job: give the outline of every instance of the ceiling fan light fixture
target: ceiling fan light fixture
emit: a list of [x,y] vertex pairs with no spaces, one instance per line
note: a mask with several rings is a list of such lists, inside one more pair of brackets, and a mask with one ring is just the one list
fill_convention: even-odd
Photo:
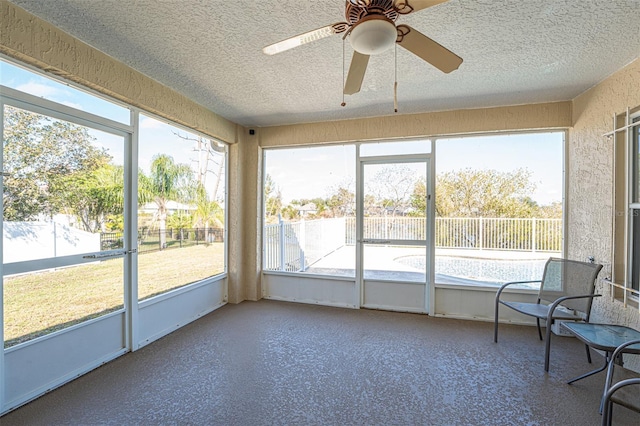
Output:
[[393,22],[381,15],[374,15],[369,18],[360,22],[351,29],[349,36],[349,41],[354,50],[362,54],[369,55],[373,55],[381,53],[390,49],[395,45],[397,37],[397,31]]

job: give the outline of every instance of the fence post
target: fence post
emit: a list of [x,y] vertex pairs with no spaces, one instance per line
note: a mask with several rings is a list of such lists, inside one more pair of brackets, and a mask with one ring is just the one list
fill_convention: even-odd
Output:
[[342,228],[344,237],[344,244],[342,245],[346,245],[349,239],[348,237],[347,224],[346,217],[342,216],[344,217],[340,218],[339,219],[342,224]]
[[479,220],[479,239],[478,237],[479,243],[478,242],[479,247],[479,251],[483,249],[483,243],[484,227],[483,218],[482,216],[478,218]]
[[384,215],[384,239],[388,239],[388,223],[387,212],[385,208]]
[[279,214],[278,230],[279,234],[279,243],[280,270],[285,272],[285,241],[284,224],[281,215]]
[[306,268],[305,267],[305,260],[306,238],[306,223],[303,216],[300,223],[300,236],[299,240],[300,252],[300,272],[304,272]]
[[57,234],[56,223],[55,221],[51,222],[53,223],[53,256],[56,257],[57,257]]
[[532,252],[536,252],[536,217],[532,218],[532,228],[531,233],[532,231],[531,242]]

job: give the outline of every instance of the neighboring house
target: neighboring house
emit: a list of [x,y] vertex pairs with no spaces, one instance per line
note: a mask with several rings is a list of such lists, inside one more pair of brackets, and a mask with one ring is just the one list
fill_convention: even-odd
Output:
[[308,215],[312,215],[317,213],[317,206],[313,203],[308,203],[306,204],[298,207],[298,212],[300,216],[300,217],[304,217]]
[[[166,203],[168,216],[174,213],[188,213],[197,210],[197,206],[177,202],[175,201],[169,201]],[[142,214],[155,214],[158,209],[156,202],[152,202],[142,205],[137,211]]]

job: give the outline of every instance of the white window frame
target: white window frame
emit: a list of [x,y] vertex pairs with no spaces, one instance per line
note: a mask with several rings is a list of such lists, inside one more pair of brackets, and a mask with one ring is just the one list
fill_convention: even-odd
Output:
[[[626,138],[627,166],[627,191],[626,191],[627,203],[626,238],[627,262],[625,286],[635,292],[630,292],[629,297],[637,302],[639,298],[638,291],[640,291],[640,241],[636,241],[635,238],[640,239],[640,229],[636,230],[636,226],[640,226],[640,220],[636,225],[633,218],[640,214],[640,159],[637,158],[640,154],[640,111],[633,114],[627,114],[626,121],[627,133]],[[634,242],[638,249],[634,251]]]

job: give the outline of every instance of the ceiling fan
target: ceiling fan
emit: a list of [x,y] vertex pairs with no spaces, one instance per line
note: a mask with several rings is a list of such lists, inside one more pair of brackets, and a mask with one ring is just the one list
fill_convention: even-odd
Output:
[[449,73],[457,69],[463,61],[462,58],[428,37],[407,25],[395,25],[399,16],[415,12],[443,3],[449,0],[346,0],[345,9],[346,22],[339,22],[289,38],[263,48],[265,54],[272,55],[336,34],[345,33],[343,39],[348,37],[354,52],[343,92],[348,95],[354,94],[360,91],[370,56],[381,53],[398,44],[445,73]]

